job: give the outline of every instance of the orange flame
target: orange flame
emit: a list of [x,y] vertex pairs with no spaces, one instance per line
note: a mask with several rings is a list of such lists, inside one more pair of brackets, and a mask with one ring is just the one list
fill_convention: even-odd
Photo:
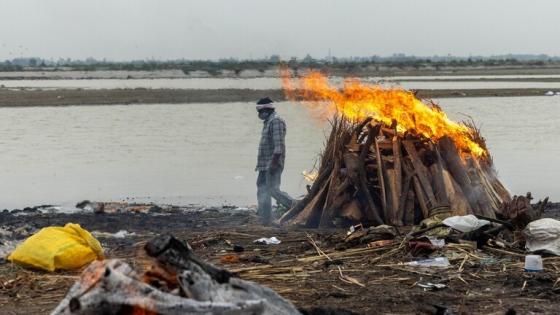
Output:
[[369,116],[390,126],[394,119],[397,123],[396,128],[399,133],[413,132],[436,141],[444,136],[448,136],[453,139],[457,147],[464,152],[470,152],[476,156],[486,156],[486,151],[470,137],[472,131],[469,127],[451,120],[446,115],[439,107],[425,104],[411,92],[398,88],[384,88],[378,85],[364,84],[355,79],[346,79],[341,90],[329,83],[327,77],[318,72],[312,72],[302,78],[297,82],[291,81],[284,71],[282,78],[284,89],[289,99],[294,99],[294,92],[305,100],[316,106],[321,106],[324,112],[331,117],[335,115],[340,115],[354,122],[362,121]]

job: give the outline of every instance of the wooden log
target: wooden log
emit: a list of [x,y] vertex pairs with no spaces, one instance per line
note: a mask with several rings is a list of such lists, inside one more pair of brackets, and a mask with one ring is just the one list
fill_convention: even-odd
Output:
[[474,214],[485,214],[480,207],[478,203],[478,197],[472,185],[471,180],[467,174],[465,167],[459,155],[459,153],[452,139],[448,137],[444,137],[439,140],[438,144],[442,157],[445,161],[450,173],[461,189],[464,193],[472,209]]
[[308,227],[314,227],[318,226],[318,221],[320,217],[321,212],[326,196],[329,185],[330,180],[325,183],[325,184],[309,203],[308,203],[304,209],[291,220],[290,219],[289,224],[294,225],[298,225]]
[[[427,169],[419,157],[413,142],[407,140],[403,140],[403,145],[408,154],[413,166],[416,173],[416,178],[418,179],[418,183],[424,192],[426,197],[426,202],[425,206],[429,209],[434,208],[439,205],[433,192],[431,184],[429,180]],[[420,194],[417,190],[416,192],[417,196]]]
[[510,193],[503,185],[498,179],[498,176],[495,170],[492,166],[487,163],[482,163],[481,167],[492,185],[494,189],[498,194],[503,203],[506,202],[510,202],[512,201],[512,197]]
[[477,202],[482,213],[476,213],[479,215],[483,215],[488,217],[495,218],[495,215],[498,210],[498,206],[494,201],[488,192],[487,188],[478,173],[474,164],[474,158],[471,156],[467,156],[465,160],[467,164],[467,173],[471,181],[475,194],[477,198]]
[[362,143],[365,138],[368,135],[367,128],[365,133],[364,130],[363,130],[365,126],[369,124],[372,120],[373,118],[371,117],[367,117],[362,123],[358,124],[356,128],[354,129],[353,134],[356,135],[357,141],[357,143]]
[[344,163],[346,167],[346,176],[353,184],[358,185],[359,183],[359,177],[360,159],[358,154],[353,152],[347,152],[342,155],[344,156],[343,157]]
[[366,213],[366,217],[368,221],[372,222],[377,225],[383,224],[384,223],[380,216],[376,206],[374,202],[368,187],[367,182],[365,167],[365,159],[372,144],[375,140],[381,126],[378,124],[375,128],[368,125],[368,137],[361,152],[359,159],[359,169],[360,189],[365,196],[368,203],[368,207]]
[[381,189],[380,197],[382,205],[382,209],[384,218],[387,219],[387,208],[386,191],[383,174],[384,172],[383,163],[380,151],[379,145],[379,141],[376,139],[374,139],[375,146],[375,150],[377,166],[378,182],[380,183]]
[[499,193],[492,182],[492,178],[496,177],[487,172],[478,159],[474,158],[473,157],[472,161],[475,168],[480,178],[486,192],[488,196],[492,201],[493,205],[493,209],[495,212],[499,212],[503,203],[512,198],[506,190],[504,195],[503,191]]
[[403,226],[402,219],[402,213],[399,213],[399,206],[400,193],[397,192],[397,177],[395,169],[386,169],[387,180],[389,189],[388,192],[388,196],[390,196],[389,200],[388,209],[388,221],[391,225],[398,226]]
[[401,221],[404,217],[405,206],[408,198],[413,176],[415,174],[406,174],[405,177],[401,193],[399,197],[399,206],[397,212],[401,219]]
[[403,212],[398,210],[404,209],[400,205],[400,200],[403,189],[403,182],[402,184],[403,174],[401,160],[401,145],[399,137],[395,136],[393,139],[393,153],[394,161],[395,179],[396,177],[395,186],[395,192],[397,196],[397,201],[393,208],[397,209],[396,217],[402,220]]
[[437,147],[430,143],[429,145],[430,151],[432,155],[434,163],[430,167],[430,172],[432,176],[433,185],[434,189],[434,193],[439,205],[450,205],[450,201],[447,194],[444,182],[443,173],[444,169],[443,164],[444,163]]
[[449,199],[451,210],[453,211],[453,215],[463,215],[472,214],[472,210],[469,203],[467,199],[464,195],[461,189],[447,170],[443,170],[443,176],[445,189]]
[[415,194],[413,189],[409,189],[408,192],[407,196],[406,201],[404,204],[404,216],[403,220],[404,224],[408,226],[415,225]]
[[426,200],[425,194],[419,179],[418,180],[417,173],[413,178],[413,184],[415,192],[415,194],[424,218],[428,218],[429,216],[429,211],[430,209],[428,205],[429,200]]
[[391,150],[393,149],[393,145],[391,140],[385,139],[381,139],[377,140],[377,146],[379,147],[380,151],[381,149],[386,150]]
[[339,184],[339,179],[340,163],[341,163],[339,159],[335,160],[333,170],[330,179],[330,183],[322,211],[320,220],[319,225],[321,227],[325,227],[329,226],[332,221],[328,219],[329,214],[327,212],[334,199],[339,196],[335,196],[335,191]]
[[363,132],[364,127],[373,120],[373,117],[368,117],[354,129],[354,134],[359,135]]
[[325,182],[330,176],[333,167],[333,163],[329,161],[325,166],[322,172],[321,171],[317,178],[313,183],[309,193],[301,200],[296,203],[294,207],[285,213],[278,221],[281,225],[282,224],[291,219],[301,212],[306,206],[313,198],[322,189]]
[[359,222],[363,220],[364,219],[364,215],[361,209],[360,203],[356,199],[352,199],[352,200],[344,205],[341,210],[338,216],[346,220],[354,221]]
[[337,210],[339,210],[341,206],[348,202],[351,197],[347,192],[346,194],[346,190],[350,185],[349,180],[345,179],[334,191],[333,195],[334,195],[333,199],[329,205],[325,204],[319,225],[319,227],[330,227],[334,226],[332,218],[333,219]]

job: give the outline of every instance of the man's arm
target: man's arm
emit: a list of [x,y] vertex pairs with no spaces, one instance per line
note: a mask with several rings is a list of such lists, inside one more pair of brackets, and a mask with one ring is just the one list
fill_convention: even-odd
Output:
[[280,119],[275,119],[270,122],[271,124],[272,137],[273,149],[273,154],[270,166],[268,167],[272,170],[278,168],[281,156],[284,154],[285,146],[285,125]]

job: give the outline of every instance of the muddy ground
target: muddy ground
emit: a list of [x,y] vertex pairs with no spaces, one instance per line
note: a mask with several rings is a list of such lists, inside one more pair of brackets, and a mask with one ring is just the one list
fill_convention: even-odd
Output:
[[[33,90],[26,89],[18,90],[0,88],[0,107],[49,106],[98,105],[131,104],[165,104],[202,103],[233,102],[253,102],[265,95],[277,100],[285,100],[284,92],[279,89],[262,90],[240,89],[212,89],[208,90],[198,89],[93,89],[89,90],[81,89]],[[551,89],[461,89],[449,90],[418,90],[417,97],[424,98],[475,97],[542,96]]]
[[[342,246],[346,230],[308,230],[295,228],[261,227],[252,212],[221,209],[185,212],[178,210],[162,214],[132,213],[102,214],[26,214],[0,213],[0,225],[14,229],[25,227],[39,228],[54,225],[63,225],[69,222],[78,223],[90,231],[114,233],[122,229],[137,235],[124,238],[98,236],[109,258],[122,258],[140,270],[148,264],[142,248],[143,244],[155,234],[170,233],[190,243],[197,254],[211,262],[238,273],[241,278],[252,280],[271,287],[308,314],[440,314],[445,309],[456,314],[504,314],[557,313],[560,293],[560,260],[553,257],[545,259],[545,273],[527,273],[523,271],[523,252],[508,248],[506,252],[493,249],[466,251],[460,248],[451,247],[440,250],[435,255],[446,255],[453,265],[447,269],[419,269],[401,264],[415,259],[406,248],[399,247],[398,240],[390,246],[368,249],[363,244]],[[0,265],[0,302],[3,314],[46,314],[56,306],[79,275],[79,271],[63,271],[52,273],[27,270],[8,262]],[[257,245],[252,242],[257,238],[275,236],[283,242],[278,245]],[[436,290],[419,287],[428,283],[445,284],[445,288]],[[331,259],[320,256],[311,244],[312,239]],[[545,212],[551,216],[558,216],[560,206],[556,205]],[[234,252],[232,245],[241,245],[244,252]],[[400,232],[404,234],[409,230],[401,227]],[[341,278],[339,266],[344,274]]]

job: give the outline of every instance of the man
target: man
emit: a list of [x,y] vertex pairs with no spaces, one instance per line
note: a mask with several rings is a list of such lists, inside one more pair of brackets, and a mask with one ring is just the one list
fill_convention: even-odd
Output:
[[256,107],[259,119],[264,120],[258,152],[256,171],[258,171],[257,186],[258,212],[264,225],[269,225],[271,220],[271,196],[280,204],[287,208],[291,207],[294,201],[289,195],[280,190],[281,176],[284,165],[286,151],[285,146],[286,124],[276,113],[274,103],[269,97],[258,100]]

